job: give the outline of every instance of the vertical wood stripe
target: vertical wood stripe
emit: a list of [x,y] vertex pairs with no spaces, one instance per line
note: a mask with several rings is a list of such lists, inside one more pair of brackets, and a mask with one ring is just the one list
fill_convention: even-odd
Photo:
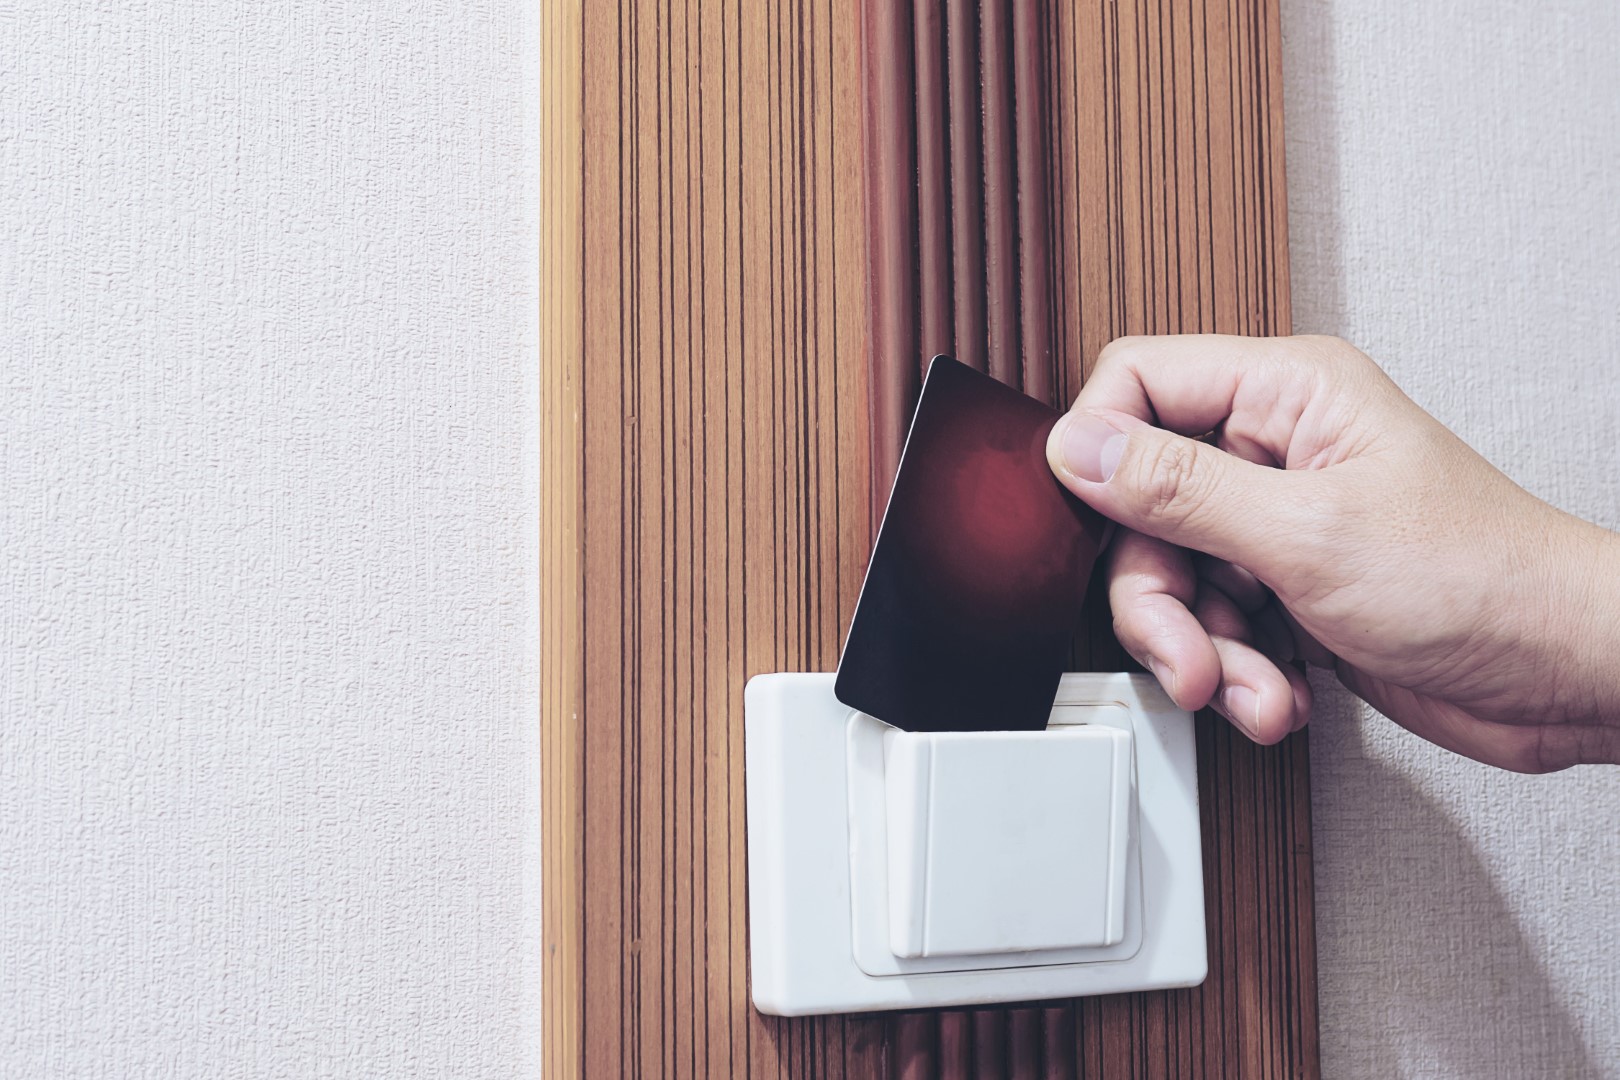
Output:
[[[1214,722],[1199,727],[1212,976],[1199,990],[935,1013],[783,1020],[758,1016],[748,1002],[740,691],[748,675],[769,670],[832,670],[869,551],[872,508],[881,509],[925,356],[951,350],[1030,390],[1067,401],[1102,343],[1120,333],[1195,329],[1266,332],[1288,327],[1276,0],[1086,0],[1079,4],[922,0],[909,6],[839,0],[762,5],[735,0],[555,0],[542,6],[542,714],[544,1059],[546,1076],[985,1076],[990,1077],[1315,1076],[1316,1032],[1305,740],[1258,752]],[[1080,655],[1102,667],[1120,663],[1118,648],[1098,632]]]
[[583,295],[582,170],[582,83],[580,10],[578,4],[548,3],[541,8],[541,244],[540,377],[541,411],[540,568],[541,614],[540,636],[542,855],[542,993],[543,997],[542,1050],[547,1075],[577,1075],[582,1061],[583,1004],[582,769],[583,643],[581,571],[581,376]]
[[[918,40],[914,107],[917,117],[945,116],[946,140],[956,147],[983,144],[984,185],[951,187],[951,222],[984,222],[983,259],[972,233],[953,238],[951,287],[959,309],[985,305],[990,373],[1040,398],[1066,405],[1103,343],[1123,334],[1211,331],[1256,334],[1288,331],[1277,18],[1270,0],[1047,5],[1038,0],[985,0],[975,5],[918,0],[915,26],[945,18],[945,92]],[[1198,730],[1212,970],[1207,986],[1193,991],[1086,1000],[1040,1010],[946,1012],[927,1030],[898,1017],[897,1068],[929,1073],[946,1052],[972,1055],[979,1076],[1314,1076],[1317,1063],[1307,757],[1303,735],[1274,750],[1256,749],[1212,716]],[[1127,661],[1109,634],[1106,604],[1092,604],[1091,633],[1075,653],[1089,666],[1112,669]],[[917,292],[928,297],[939,255],[925,243],[912,267]],[[924,142],[937,137],[919,128],[917,190],[937,190]],[[916,360],[948,349],[947,339],[924,323]],[[919,1030],[938,1031],[937,1042],[917,1044]],[[888,228],[876,203],[871,229]],[[878,441],[904,434],[877,429]]]
[[872,443],[874,482],[871,488],[870,520],[880,521],[899,462],[903,436],[920,383],[917,253],[917,197],[913,29],[905,4],[875,3],[864,5],[864,123],[868,228],[869,342],[872,404],[871,427],[879,435]]
[[[984,201],[985,262],[983,272],[987,330],[987,371],[994,377],[1013,386],[1021,386],[1018,295],[1018,227],[1011,3],[992,2],[979,5]],[[867,0],[881,7],[883,0]]]
[[974,119],[981,117],[979,25],[978,0],[949,0],[946,22],[948,99],[946,117],[957,119],[947,127],[949,147],[950,244],[954,311],[954,340],[946,342],[923,341],[924,355],[931,349],[951,355],[978,370],[985,371],[987,351],[986,296],[980,283],[985,263],[983,167],[981,125]]
[[952,304],[951,221],[952,198],[950,190],[948,124],[950,95],[946,83],[947,53],[943,4],[919,3],[913,7],[913,21],[916,82],[918,242],[916,253],[920,340],[925,350],[919,370],[924,374],[928,358],[937,353],[955,354]]
[[1019,371],[1022,387],[1031,396],[1055,403],[1056,382],[1052,314],[1054,275],[1052,232],[1057,224],[1050,213],[1048,160],[1051,138],[1047,115],[1051,91],[1046,68],[1046,48],[1049,36],[1044,0],[1020,0],[1013,4],[1013,97],[1016,104],[1016,146],[1018,261],[1021,354]]

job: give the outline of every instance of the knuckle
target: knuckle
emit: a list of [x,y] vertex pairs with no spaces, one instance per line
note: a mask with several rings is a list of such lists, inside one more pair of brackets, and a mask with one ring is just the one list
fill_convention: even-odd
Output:
[[1098,354],[1096,367],[1111,366],[1120,362],[1129,355],[1139,350],[1148,339],[1140,336],[1124,336],[1114,339],[1105,344]]
[[1341,338],[1329,335],[1301,335],[1288,339],[1295,347],[1289,352],[1307,361],[1319,363],[1328,362],[1341,362],[1351,357],[1360,357],[1360,353],[1353,345]]
[[1334,335],[1320,334],[1294,335],[1290,340],[1305,348],[1317,351],[1325,355],[1339,353],[1352,347],[1343,339]]
[[1277,385],[1288,387],[1302,385],[1320,372],[1329,354],[1314,338],[1290,339],[1289,347],[1277,351],[1270,359],[1270,371]]
[[1365,353],[1344,339],[1325,335],[1309,335],[1289,339],[1293,347],[1285,350],[1281,357],[1287,372],[1303,380],[1326,375],[1330,381],[1354,380],[1378,369],[1376,364]]
[[1184,521],[1197,511],[1204,500],[1203,485],[1198,481],[1200,475],[1197,444],[1182,439],[1166,439],[1142,454],[1133,464],[1134,486],[1138,495],[1139,509],[1150,520],[1173,525]]

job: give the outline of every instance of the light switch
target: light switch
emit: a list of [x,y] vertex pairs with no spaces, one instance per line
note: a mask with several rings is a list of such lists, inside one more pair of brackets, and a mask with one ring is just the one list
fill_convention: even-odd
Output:
[[890,949],[899,958],[933,957],[1109,946],[1123,940],[1131,749],[1131,733],[1113,727],[1080,725],[1035,732],[887,732],[885,751]]

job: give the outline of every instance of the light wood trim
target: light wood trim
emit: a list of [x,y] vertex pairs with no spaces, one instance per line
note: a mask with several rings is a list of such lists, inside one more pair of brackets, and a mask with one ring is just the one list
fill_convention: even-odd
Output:
[[546,0],[541,9],[541,301],[540,322],[541,464],[540,517],[542,800],[542,927],[543,1059],[548,1076],[578,1075],[582,1059],[582,890],[582,814],[581,724],[583,701],[581,589],[581,378],[583,257],[582,192],[581,10],[577,0]]

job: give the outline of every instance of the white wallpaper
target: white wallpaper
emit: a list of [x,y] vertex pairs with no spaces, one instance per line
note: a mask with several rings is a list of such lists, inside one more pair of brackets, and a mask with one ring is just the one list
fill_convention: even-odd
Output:
[[0,0],[0,830],[0,1075],[11,1077],[515,1077],[532,1059],[536,1000],[524,873],[535,839],[533,620],[536,240],[534,20],[528,3],[274,3]]
[[[1535,4],[1384,0],[1283,0],[1295,327],[1344,335],[1372,353],[1414,397],[1525,486],[1574,513],[1620,527],[1620,8],[1607,0],[1550,0]],[[1313,727],[1312,744],[1323,1060],[1329,1078],[1620,1076],[1620,768],[1592,767],[1540,778],[1498,773],[1429,747],[1336,692]]]

